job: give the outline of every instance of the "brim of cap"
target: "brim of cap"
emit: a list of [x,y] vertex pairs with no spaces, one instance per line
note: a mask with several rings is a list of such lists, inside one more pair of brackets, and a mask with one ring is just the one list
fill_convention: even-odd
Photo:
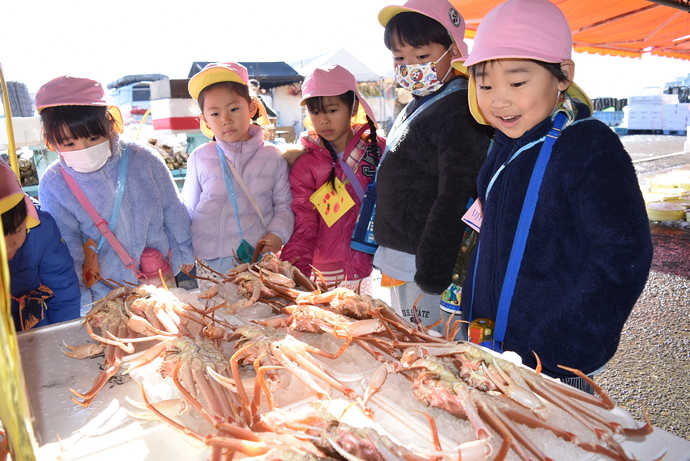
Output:
[[[477,97],[476,81],[474,76],[470,73],[469,84],[468,99],[469,101],[470,111],[472,115],[478,123],[486,125],[490,125],[490,123],[483,115],[483,114],[479,108]],[[455,66],[455,62],[453,62],[454,68]]]
[[[476,83],[474,76],[470,74],[470,79],[468,96],[470,109],[473,116],[478,123],[486,125],[490,125],[490,122],[485,118],[478,105]],[[576,83],[571,83],[569,87],[566,91],[571,97],[577,99],[588,106],[590,110],[590,114],[593,114],[593,105],[590,99],[582,89]]]
[[465,60],[464,65],[468,67],[484,61],[500,59],[526,59],[537,60],[550,63],[560,63],[564,61],[563,57],[545,53],[541,50],[527,50],[523,48],[513,48],[500,46],[492,48],[473,50]]
[[343,85],[331,85],[329,86],[321,84],[317,88],[313,88],[313,92],[309,93],[304,93],[304,85],[302,90],[302,97],[299,102],[299,105],[304,106],[307,100],[314,97],[323,97],[338,96],[348,91],[351,91],[351,89],[347,88]]
[[40,222],[35,206],[29,197],[24,192],[18,192],[5,197],[0,202],[0,214],[3,214],[15,207],[21,200],[25,201],[27,212],[26,221],[26,228],[29,229],[37,226]]
[[200,71],[191,78],[188,84],[188,90],[193,99],[198,100],[199,95],[203,89],[215,83],[222,82],[236,82],[246,85],[247,83],[235,72],[229,69],[222,67],[214,67]]
[[36,111],[40,114],[45,108],[53,107],[72,106],[85,106],[106,107],[110,106],[105,101],[101,103],[95,103],[89,100],[84,100],[72,99],[67,102],[53,103],[40,105],[36,107]]
[[469,72],[467,68],[464,64],[465,59],[464,57],[460,57],[455,59],[451,61],[451,64],[454,69],[460,73],[465,76],[469,76]]
[[122,115],[119,107],[115,106],[108,106],[108,110],[112,117],[114,121],[114,128],[117,133],[122,134],[124,130],[124,125]]
[[378,18],[380,24],[385,27],[392,18],[398,14],[404,12],[413,12],[422,14],[427,17],[427,14],[417,10],[395,5],[391,5],[383,8],[379,13]]
[[575,83],[571,83],[566,93],[570,95],[573,98],[577,99],[583,103],[587,105],[590,110],[590,115],[593,115],[594,110],[592,102],[588,95]]
[[214,134],[212,130],[208,126],[203,119],[200,119],[200,129],[204,135],[210,139],[214,139]]
[[269,118],[265,107],[261,100],[260,101],[257,97],[257,108],[259,112],[259,116],[255,123],[259,124],[257,125],[263,126],[270,125],[271,123]]

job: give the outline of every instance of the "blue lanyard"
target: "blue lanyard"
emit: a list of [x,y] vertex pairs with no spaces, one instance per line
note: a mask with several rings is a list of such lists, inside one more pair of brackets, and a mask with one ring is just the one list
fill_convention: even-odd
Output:
[[239,216],[239,209],[234,188],[234,179],[227,163],[230,160],[227,160],[219,144],[215,143],[217,148],[223,173],[223,177],[226,189],[232,203],[239,232],[239,237],[240,243],[243,239],[243,234]]
[[[498,169],[494,174],[491,179],[488,185],[485,197],[488,197],[489,193],[492,188],[495,181],[505,168],[510,163],[522,153],[535,145],[539,144],[545,140],[546,136],[525,145],[519,149],[502,165]],[[491,144],[493,146],[493,139]]]
[[[545,137],[529,145],[530,147],[543,140],[543,144],[541,148],[532,173],[523,204],[502,287],[497,312],[494,333],[494,340],[500,344],[504,341],[508,318],[517,278],[538,199],[539,192],[546,167],[550,159],[553,146],[567,121],[566,113],[558,112],[552,127]],[[475,262],[472,285],[472,300],[470,308],[470,320],[472,320],[472,305],[476,294],[474,289],[476,278],[476,272],[481,246],[479,241]],[[492,185],[499,172],[503,170],[504,164],[493,177],[490,185]],[[516,157],[524,148],[515,153],[506,164]]]
[[[126,181],[128,162],[129,164],[129,153],[128,146],[125,146],[119,166],[118,177],[116,187],[116,194],[113,207],[110,218],[108,222],[108,226],[113,232],[117,222],[123,198]],[[102,236],[98,245],[98,248],[94,250],[98,253],[105,241],[105,236]]]

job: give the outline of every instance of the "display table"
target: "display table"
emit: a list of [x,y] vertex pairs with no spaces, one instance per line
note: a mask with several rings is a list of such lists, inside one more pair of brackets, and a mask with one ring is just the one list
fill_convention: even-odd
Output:
[[[103,363],[103,356],[80,360],[69,358],[61,352],[62,344],[79,345],[91,340],[80,321],[76,320],[18,333],[18,338],[31,409],[34,416],[33,425],[39,445],[36,457],[39,461],[54,460],[59,456],[61,460],[102,460],[107,452],[107,459],[125,459],[129,461],[178,459],[193,460],[204,459],[205,447],[197,445],[166,424],[156,421],[144,421],[130,417],[127,411],[140,412],[126,401],[127,397],[139,402],[143,401],[139,385],[128,375],[119,372],[116,379],[110,381],[100,393],[92,405],[86,408],[76,405],[71,399],[70,388],[81,391],[90,389]],[[671,461],[690,461],[690,442],[655,427],[654,433],[635,442],[634,452],[639,461],[651,461],[665,445],[667,453],[664,459]],[[601,459],[593,455],[592,460]]]

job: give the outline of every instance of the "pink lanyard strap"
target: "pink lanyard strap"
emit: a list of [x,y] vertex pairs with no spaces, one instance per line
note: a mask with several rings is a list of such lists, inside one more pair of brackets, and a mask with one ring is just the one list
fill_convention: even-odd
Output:
[[136,280],[140,279],[142,275],[135,260],[133,260],[109,228],[107,223],[98,213],[79,187],[74,178],[70,175],[60,165],[60,171],[67,184],[70,188],[84,209],[89,215],[98,229],[106,239],[127,268],[132,270]]

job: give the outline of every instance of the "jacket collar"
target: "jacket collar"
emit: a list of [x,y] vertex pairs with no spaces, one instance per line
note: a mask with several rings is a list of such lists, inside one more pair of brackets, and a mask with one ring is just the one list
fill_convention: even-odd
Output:
[[590,111],[586,104],[573,100],[569,95],[565,94],[565,98],[562,97],[561,100],[550,116],[534,127],[518,139],[514,139],[507,136],[499,130],[495,130],[495,137],[497,142],[515,149],[539,139],[547,134],[551,127],[554,119],[558,112],[565,112],[568,118],[567,127],[575,121],[586,118],[590,116]]
[[216,141],[226,155],[231,156],[248,152],[254,152],[263,147],[264,140],[263,139],[263,129],[257,125],[251,124],[249,128],[249,132],[251,136],[250,140],[231,143],[216,139]]

